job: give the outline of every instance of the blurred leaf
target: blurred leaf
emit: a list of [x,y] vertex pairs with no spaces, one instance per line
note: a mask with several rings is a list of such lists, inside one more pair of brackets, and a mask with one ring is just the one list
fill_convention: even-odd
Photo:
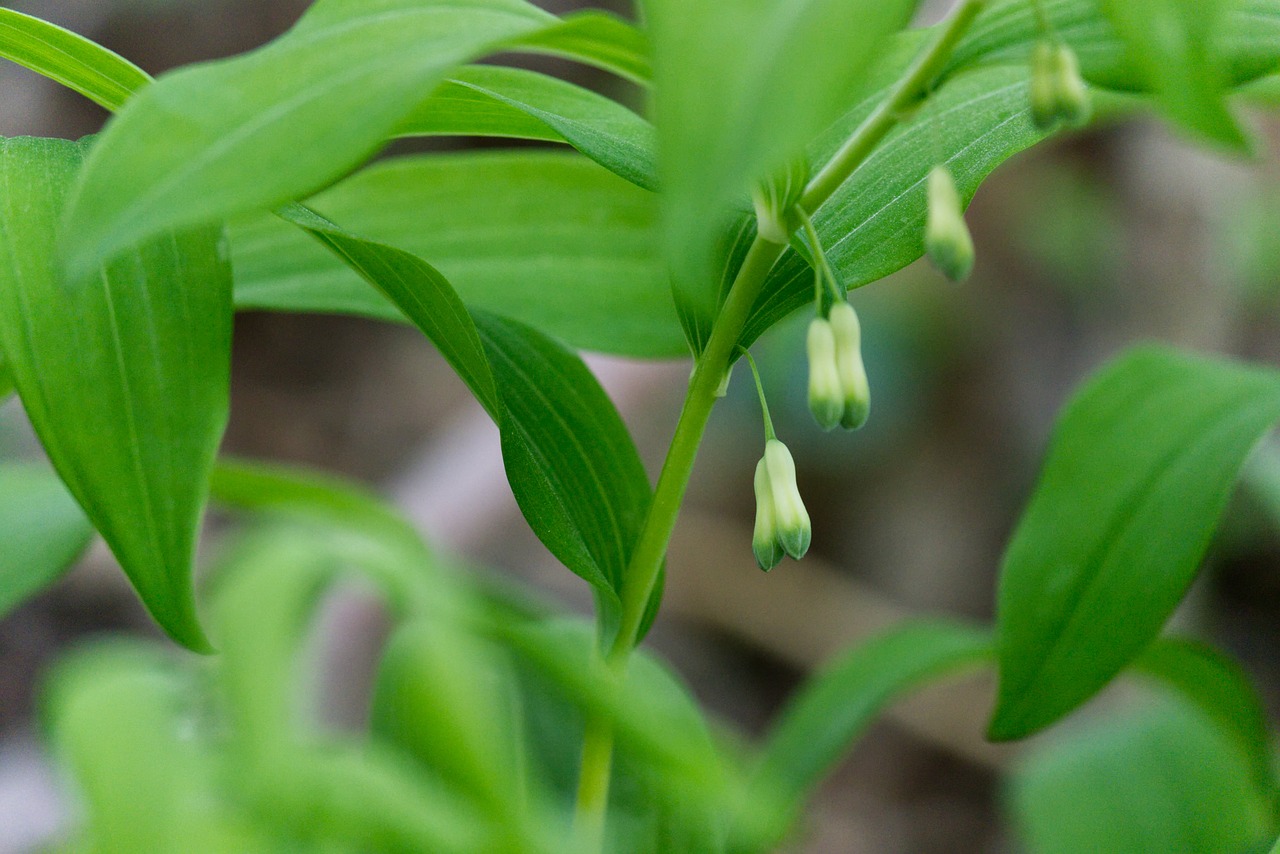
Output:
[[0,8],[0,57],[8,59],[80,93],[110,111],[118,110],[129,97],[151,80],[146,73],[115,53],[83,37],[47,22],[9,9]]
[[[672,305],[669,284],[657,255],[655,199],[574,154],[502,152],[399,158],[372,166],[307,203],[353,232],[429,260],[456,288],[467,305],[500,313],[558,336],[579,347],[625,355],[667,357],[688,354]],[[404,316],[338,259],[277,217],[263,215],[231,228],[238,303],[241,307],[346,312],[400,320]]]
[[369,157],[417,102],[452,68],[559,20],[521,0],[389,0],[373,4],[343,0],[318,0],[288,33],[265,47],[237,57],[184,68],[166,75],[127,103],[95,145],[68,211],[64,248],[69,269],[83,272],[141,239],[170,228],[218,221],[237,213],[272,208],[317,191]]
[[998,601],[1000,691],[990,734],[999,741],[1022,737],[1048,725],[1093,695],[1150,644],[1190,585],[1246,455],[1280,416],[1280,373],[1154,347],[1135,349],[1111,364],[1079,391],[1060,416],[1039,482],[1005,554]]
[[1238,150],[1247,150],[1249,143],[1225,104],[1225,78],[1216,44],[1227,10],[1234,0],[1100,0],[1102,9],[1128,47],[1131,57],[1140,67],[1163,112],[1178,125],[1205,139]]
[[82,161],[84,147],[72,142],[24,138],[0,142],[0,171],[7,191],[0,198],[0,341],[27,412],[54,466],[108,543],[156,620],[178,641],[198,651],[208,648],[197,618],[192,586],[193,557],[212,463],[227,419],[231,322],[231,272],[221,232],[215,228],[173,235],[122,255],[92,278],[75,282],[64,279],[52,248],[66,193]]
[[558,25],[534,32],[518,40],[515,47],[538,52],[544,52],[585,62],[610,71],[639,84],[646,84],[652,76],[649,41],[646,34],[631,24],[609,13],[598,10],[588,10],[565,17]]
[[1200,710],[1217,728],[1220,734],[1233,740],[1237,749],[1253,765],[1253,784],[1260,793],[1276,794],[1277,785],[1271,736],[1265,710],[1246,673],[1235,660],[1202,643],[1183,638],[1160,638],[1133,663],[1138,672],[1154,678],[1181,694],[1183,699]]
[[1010,803],[1025,842],[1032,854],[1077,854],[1095,851],[1111,854],[1148,854],[1152,852],[1184,852],[1188,854],[1233,854],[1263,845],[1271,830],[1265,802],[1252,787],[1251,766],[1241,752],[1197,711],[1165,701],[1151,708],[1101,720],[1062,736],[1029,754],[1012,781]]
[[48,586],[73,565],[89,544],[94,529],[53,471],[40,465],[3,462],[0,466],[0,610],[0,620],[31,596]]
[[706,0],[648,0],[644,7],[654,42],[656,77],[655,111],[658,129],[664,213],[664,248],[678,293],[696,315],[715,315],[715,238],[728,223],[729,210],[746,199],[752,184],[800,153],[813,136],[841,114],[886,37],[907,24],[916,5],[915,0],[773,0],[731,4]]
[[4,404],[10,396],[14,393],[15,389],[13,378],[4,359],[2,351],[0,354],[0,405]]
[[[990,660],[992,641],[986,633],[954,622],[921,621],[898,626],[849,651],[807,681],[801,692],[790,700],[766,738],[753,782],[754,800],[749,800],[741,820],[749,837],[764,834],[769,844],[776,843],[804,800],[843,757],[879,713],[899,697],[931,681],[947,677]],[[778,810],[772,815],[749,814],[760,811],[768,803]]]
[[527,70],[489,65],[474,65],[459,69],[397,127],[396,135],[403,136],[450,134],[525,138],[568,142],[589,158],[636,185],[649,190],[656,190],[653,126],[614,100],[563,80]]
[[507,475],[517,502],[535,534],[565,566],[591,584],[598,596],[604,625],[612,625],[633,548],[649,505],[651,492],[646,473],[623,422],[588,368],[576,354],[528,326],[485,313],[470,313],[449,284],[434,268],[412,254],[354,236],[299,205],[284,214],[319,240],[392,301],[436,344],[499,426]]

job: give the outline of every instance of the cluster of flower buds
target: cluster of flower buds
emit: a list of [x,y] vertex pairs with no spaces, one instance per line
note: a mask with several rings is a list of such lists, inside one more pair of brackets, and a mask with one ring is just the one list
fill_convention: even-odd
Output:
[[778,245],[786,245],[801,223],[801,216],[798,205],[809,177],[809,169],[807,161],[801,158],[792,161],[774,176],[758,185],[753,193],[753,201],[757,218],[758,233],[765,240]]
[[945,166],[939,164],[932,169],[927,180],[927,211],[925,241],[926,252],[934,266],[948,278],[956,282],[966,280],[973,268],[975,257],[974,244],[964,219],[962,201],[950,172]]
[[767,571],[777,565],[785,554],[799,560],[808,550],[812,536],[810,519],[798,490],[794,461],[786,445],[774,437],[766,441],[765,453],[757,465],[754,482],[757,507],[753,540],[753,552],[760,568]]
[[1036,46],[1032,56],[1032,75],[1030,90],[1032,116],[1036,126],[1045,131],[1053,130],[1061,124],[1076,128],[1086,123],[1092,112],[1091,100],[1087,86],[1081,75],[1076,55],[1067,44],[1042,39]]
[[849,303],[842,301],[832,306],[827,318],[817,317],[810,323],[807,341],[809,365],[809,382],[808,397],[810,409],[817,423],[825,430],[832,430],[838,425],[848,429],[858,429],[866,423],[870,410],[870,391],[861,351],[861,330],[857,314]]

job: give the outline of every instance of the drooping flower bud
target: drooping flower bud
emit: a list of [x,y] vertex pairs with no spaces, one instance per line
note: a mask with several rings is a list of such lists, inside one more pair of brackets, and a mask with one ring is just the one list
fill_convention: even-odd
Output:
[[757,218],[757,228],[760,236],[770,242],[781,245],[789,243],[791,236],[800,226],[801,222],[797,207],[808,180],[809,168],[806,160],[799,158],[792,161],[775,175],[758,185],[753,192],[753,201]]
[[766,461],[762,456],[756,468],[754,479],[754,486],[756,501],[756,514],[752,545],[756,560],[761,569],[767,572],[780,562],[784,553],[778,539],[772,493]]
[[1087,123],[1092,113],[1092,104],[1088,88],[1081,74],[1077,57],[1074,51],[1065,44],[1058,44],[1054,52],[1054,80],[1058,115],[1069,126],[1078,127]]
[[974,245],[963,216],[963,205],[949,170],[942,164],[933,168],[928,177],[927,198],[928,202],[925,241],[925,249],[932,263],[948,278],[954,281],[963,281],[969,276],[975,260]]
[[870,393],[869,384],[861,352],[861,335],[860,324],[855,310],[848,302],[841,302],[832,307],[829,318],[836,350],[836,361],[842,392],[841,426],[847,429],[859,429],[866,423],[870,412]]
[[809,367],[808,401],[811,412],[819,426],[826,430],[834,429],[840,422],[845,406],[837,360],[836,340],[831,325],[825,318],[817,317],[810,323],[807,340]]
[[777,542],[788,555],[798,560],[807,552],[811,541],[811,523],[797,486],[794,462],[788,448],[776,438],[767,441],[763,460],[766,468],[771,497]]
[[1039,41],[1033,51],[1031,65],[1030,97],[1032,117],[1036,126],[1043,131],[1049,131],[1056,127],[1060,117],[1059,112],[1057,78],[1057,61],[1055,46],[1050,41]]

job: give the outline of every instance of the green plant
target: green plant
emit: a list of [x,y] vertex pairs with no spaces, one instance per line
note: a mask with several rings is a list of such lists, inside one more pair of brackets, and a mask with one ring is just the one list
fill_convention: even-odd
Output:
[[[49,691],[49,721],[84,793],[87,820],[72,850],[760,851],[783,840],[811,790],[888,701],[922,683],[994,662],[1001,684],[990,736],[1017,740],[1058,721],[1126,670],[1155,680],[1166,698],[1155,710],[1108,726],[1105,738],[1048,749],[1019,779],[1012,798],[1036,851],[1248,850],[1279,831],[1269,732],[1246,678],[1218,653],[1158,634],[1193,577],[1245,456],[1280,415],[1280,372],[1146,346],[1128,353],[1091,381],[1062,415],[1040,482],[1005,556],[996,632],[940,620],[909,624],[847,654],[808,684],[758,747],[712,729],[669,672],[638,648],[660,607],[664,556],[708,419],[738,357],[782,317],[813,305],[811,408],[822,427],[860,425],[871,403],[848,292],[928,254],[949,277],[964,278],[974,258],[962,206],[996,165],[1064,127],[1125,117],[1152,105],[1194,139],[1235,152],[1251,147],[1230,99],[1267,95],[1266,78],[1280,67],[1279,0],[962,0],[941,25],[909,31],[909,0],[739,3],[649,0],[643,29],[596,11],[559,19],[519,0],[319,0],[287,35],[252,53],[150,79],[127,61],[52,25],[0,8],[0,52],[118,112],[98,138],[0,141],[0,369],[17,391],[57,473],[7,464],[0,472],[0,606],[7,609],[67,565],[96,528],[169,636],[208,660],[130,645],[98,650],[65,666]],[[214,459],[226,417],[231,318],[235,307],[341,311],[412,322],[434,343],[498,425],[510,486],[536,535],[596,593],[595,626],[557,616],[515,591],[477,582],[434,555],[394,513],[354,488],[309,475]],[[364,735],[325,733],[298,708],[308,621],[322,592],[344,570],[369,578],[397,616]],[[573,346],[644,358],[695,355],[687,397],[659,480],[651,488],[626,429]],[[808,518],[764,404],[767,445],[757,472],[757,558],[765,569],[808,548]],[[469,63],[500,50],[551,53],[608,70],[653,94],[653,124],[606,97],[530,71]],[[483,134],[568,143],[577,153],[516,151],[400,158],[359,168],[391,137]],[[198,611],[191,565],[208,496],[257,520],[223,557],[207,597],[212,643]],[[1090,781],[1112,779],[1127,799],[1100,798]],[[535,193],[542,213],[519,207]]]

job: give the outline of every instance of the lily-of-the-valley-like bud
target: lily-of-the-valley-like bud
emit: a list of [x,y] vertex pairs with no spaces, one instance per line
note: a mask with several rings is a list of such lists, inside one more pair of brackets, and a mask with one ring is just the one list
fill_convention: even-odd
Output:
[[1086,124],[1092,113],[1091,99],[1088,88],[1080,72],[1078,60],[1074,51],[1066,44],[1041,40],[1035,47],[1032,56],[1030,94],[1033,121],[1041,130],[1049,131],[1061,124],[1076,127]]
[[808,401],[811,412],[819,426],[830,431],[840,424],[845,408],[844,394],[837,359],[836,339],[830,322],[819,316],[810,323],[807,340],[809,371]]
[[847,429],[859,429],[868,421],[871,405],[869,384],[861,351],[861,334],[860,323],[853,306],[846,302],[840,302],[833,306],[829,315],[829,324],[833,334],[837,369],[842,395],[840,425]]
[[756,467],[754,485],[756,501],[756,514],[752,545],[755,558],[761,569],[767,571],[776,566],[781,560],[784,554],[777,536],[776,515],[774,511],[772,493],[766,461],[762,456]]
[[930,172],[927,182],[927,214],[925,240],[925,249],[933,265],[948,278],[958,282],[967,279],[973,268],[975,257],[973,241],[964,219],[962,202],[950,172],[945,166],[938,165]]
[[807,161],[801,158],[793,161],[771,178],[759,184],[753,193],[753,201],[757,218],[758,233],[765,240],[780,245],[786,245],[801,223],[797,206],[808,180],[809,172]]
[[764,458],[769,477],[778,542],[789,556],[798,560],[807,552],[811,541],[811,523],[797,486],[795,465],[788,448],[780,440],[774,439],[767,442]]
[[1056,53],[1054,44],[1047,41],[1039,41],[1033,50],[1031,65],[1030,100],[1032,117],[1036,126],[1042,130],[1052,130],[1059,122],[1059,111],[1057,93]]

